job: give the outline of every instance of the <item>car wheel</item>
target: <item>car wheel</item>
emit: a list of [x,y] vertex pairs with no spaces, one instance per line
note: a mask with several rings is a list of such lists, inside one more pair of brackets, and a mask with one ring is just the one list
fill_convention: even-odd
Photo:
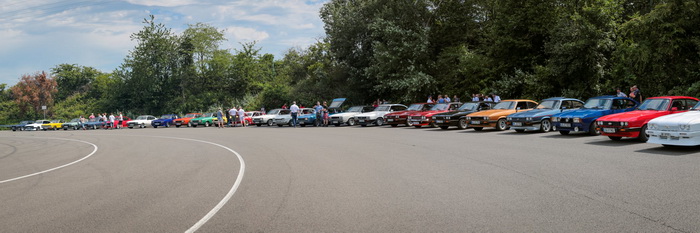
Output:
[[558,132],[562,135],[569,135],[570,131],[560,131]]
[[210,125],[210,124],[207,120],[204,125],[206,126],[204,127],[209,127]]
[[508,128],[508,127],[507,123],[505,119],[499,119],[497,122],[497,130],[502,131],[507,130]]
[[641,129],[641,130],[637,139],[642,142],[647,142],[649,137],[648,136],[646,133],[647,127],[647,125],[644,125]]
[[63,127],[63,130],[66,131],[68,130],[68,127]]
[[169,123],[166,122],[165,125],[166,128],[169,128]]
[[413,126],[413,123],[409,120],[407,118],[406,123],[406,125],[410,127],[411,126]]
[[382,126],[384,123],[384,122],[383,118],[377,118],[376,122],[374,123],[378,126]]
[[551,121],[548,119],[543,119],[540,125],[540,132],[548,132],[552,130],[552,128]]
[[348,126],[353,126],[355,125],[355,121],[354,118],[350,118],[347,123]]
[[522,133],[526,131],[523,129],[516,129],[515,131],[519,133]]
[[192,124],[188,122],[187,127],[192,127],[193,125]]
[[468,125],[465,118],[461,118],[458,123],[458,128],[460,129],[464,129],[468,128]]
[[439,126],[434,122],[432,122],[429,124],[431,128],[436,128]]
[[146,128],[145,124],[142,123],[140,126],[140,128]]
[[472,128],[476,131],[482,131],[483,129],[483,127],[474,127]]
[[596,130],[595,123],[595,121],[593,121],[589,127],[589,129],[588,134],[592,136],[595,136],[600,134],[600,131]]
[[622,137],[616,136],[608,136],[609,138],[610,139],[614,141],[620,141]]
[[[97,126],[95,125],[93,125],[93,130],[96,130],[97,128]],[[130,128],[131,128],[131,127],[130,126]]]
[[13,130],[11,131],[15,131],[18,130],[14,127],[10,128]]
[[448,126],[439,126],[441,129],[446,130],[450,127]]
[[261,127],[262,124],[256,124],[257,127]]
[[272,120],[268,120],[267,123],[268,126],[272,126],[273,125],[273,121]]

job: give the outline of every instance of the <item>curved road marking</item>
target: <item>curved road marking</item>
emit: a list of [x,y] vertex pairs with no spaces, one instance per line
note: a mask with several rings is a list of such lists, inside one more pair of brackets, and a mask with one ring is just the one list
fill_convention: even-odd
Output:
[[92,145],[94,149],[91,153],[84,157],[80,159],[67,164],[49,169],[42,171],[10,179],[0,181],[0,184],[18,180],[30,177],[49,172],[69,166],[77,163],[90,157],[97,152],[98,148],[98,146],[92,143],[85,141],[73,139],[58,138],[42,137],[23,137],[26,138],[39,138],[52,139],[63,140],[80,142]]

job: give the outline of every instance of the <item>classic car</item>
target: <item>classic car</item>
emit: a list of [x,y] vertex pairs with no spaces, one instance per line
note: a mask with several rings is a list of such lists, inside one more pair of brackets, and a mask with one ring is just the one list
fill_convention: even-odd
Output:
[[43,126],[52,122],[49,120],[37,120],[33,122],[35,123],[28,124],[24,126],[24,130],[45,130],[47,129]]
[[173,124],[173,120],[181,118],[176,114],[166,114],[162,115],[157,119],[152,121],[151,124],[154,128],[156,128],[160,126],[166,127],[166,128]]
[[636,110],[628,112],[613,114],[601,117],[597,121],[597,129],[603,136],[607,136],[612,140],[621,140],[622,137],[629,137],[636,138],[640,141],[645,142],[649,139],[645,131],[648,129],[647,123],[651,120],[666,115],[684,112],[689,110],[698,103],[698,99],[693,97],[681,96],[665,96],[663,97],[654,97],[646,99]]
[[[122,116],[121,127],[128,127],[128,122],[132,120],[130,118],[126,116]],[[103,124],[103,128],[106,129],[108,129],[113,128],[114,124],[119,124],[119,120],[114,120],[117,122],[113,122],[113,124],[107,124],[108,123]]]
[[102,118],[96,117],[95,118],[89,119],[87,123],[86,121],[83,125],[86,129],[94,129],[103,128],[106,123]]
[[135,128],[133,127],[145,128],[152,123],[152,121],[157,119],[159,119],[154,116],[150,115],[143,115],[139,116],[135,119],[127,121],[128,128]]
[[275,124],[279,127],[281,127],[285,125],[292,126],[292,120],[291,111],[281,111],[275,116],[274,120],[274,124]]
[[26,125],[31,124],[34,122],[32,121],[21,121],[21,122],[15,125],[10,125],[7,127],[11,128],[12,131],[18,131],[16,130],[23,131]]
[[258,117],[264,115],[263,112],[257,111],[247,111],[249,112],[245,112],[245,116],[244,119],[247,125],[252,125],[253,123],[253,119],[254,117]]
[[63,127],[64,130],[72,129],[73,130],[77,130],[82,128],[82,124],[80,120],[80,118],[74,118],[68,122],[64,123],[62,127]]
[[374,124],[378,126],[382,126],[385,122],[384,119],[385,115],[392,112],[403,111],[407,109],[406,105],[398,104],[382,104],[375,108],[373,111],[356,115],[355,118],[358,124],[364,127],[369,125]]
[[646,132],[649,137],[648,143],[661,144],[665,146],[696,146],[700,145],[700,102],[691,109],[691,110],[687,112],[662,116],[649,121],[648,123]]
[[455,126],[461,129],[466,129],[468,126],[465,116],[472,113],[480,111],[492,109],[496,104],[495,102],[480,101],[478,102],[468,102],[461,105],[457,110],[436,114],[432,116],[432,120],[434,121],[436,125],[442,129],[447,129],[451,126]]
[[333,99],[328,107],[329,115],[331,115],[336,114],[341,112],[341,108],[342,104],[346,101],[346,98],[336,98],[334,99]]
[[354,126],[356,122],[354,116],[363,113],[372,111],[374,108],[371,106],[352,106],[354,107],[350,107],[347,111],[341,113],[337,113],[330,116],[330,124],[336,126],[340,126],[341,124],[345,124],[349,126]]
[[299,125],[302,127],[304,127],[308,125],[314,125],[317,119],[316,118],[316,110],[312,108],[303,108],[298,116],[297,120]]
[[398,111],[386,114],[384,118],[387,124],[391,125],[392,127],[396,127],[402,124],[408,126],[412,126],[412,122],[408,120],[409,115],[418,112],[430,110],[436,103],[414,103],[409,106],[406,110],[402,111]]
[[436,114],[442,113],[450,111],[453,111],[457,109],[461,106],[461,103],[455,102],[450,103],[440,103],[436,104],[429,110],[425,111],[417,112],[410,114],[408,119],[415,128],[420,128],[423,126],[437,127],[436,123],[432,117]]
[[573,98],[555,97],[543,100],[535,109],[528,111],[515,113],[508,116],[507,119],[508,125],[517,132],[523,132],[527,130],[532,131],[548,132],[552,130],[551,116],[563,112],[578,109],[584,105],[583,101]]
[[182,126],[192,127],[190,121],[193,119],[201,117],[203,115],[200,113],[189,113],[184,116],[185,117],[175,119],[173,120],[173,124],[178,128]]
[[268,113],[264,115],[254,116],[252,117],[252,121],[257,127],[264,125],[270,126],[274,125],[274,118],[279,115],[284,113],[289,114],[290,110],[286,109],[274,109],[269,111],[268,112]]
[[505,100],[496,104],[492,109],[477,112],[469,114],[464,117],[466,122],[468,123],[468,127],[470,127],[477,131],[481,131],[485,127],[494,127],[498,130],[502,131],[508,129],[507,116],[514,113],[530,110],[537,106],[537,102],[530,100],[513,99],[515,100]]
[[568,135],[571,131],[576,132],[586,132],[590,135],[595,135],[599,134],[595,126],[595,121],[600,117],[611,114],[632,111],[640,104],[632,99],[627,97],[605,96],[599,96],[588,99],[582,107],[576,110],[568,111],[552,115],[551,118],[554,130],[558,130],[563,135]]
[[50,123],[46,124],[43,124],[42,126],[44,130],[55,130],[62,129],[64,121],[62,120],[51,120]]
[[[217,114],[216,112],[212,112],[210,113],[206,113],[201,116],[201,117],[190,120],[190,125],[193,127],[202,126],[207,127],[213,125],[215,125],[218,121]],[[225,123],[227,121],[226,116],[223,116],[222,119]]]

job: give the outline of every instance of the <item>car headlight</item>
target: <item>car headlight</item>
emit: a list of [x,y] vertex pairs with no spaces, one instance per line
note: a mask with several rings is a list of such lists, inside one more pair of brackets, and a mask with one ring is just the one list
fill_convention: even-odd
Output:
[[471,120],[471,117],[466,117],[466,120]]
[[551,117],[551,121],[555,122],[559,120],[559,118],[557,117]]
[[427,118],[425,116],[421,116],[421,119],[424,120]]
[[573,118],[573,122],[576,123],[581,123],[581,118]]
[[692,126],[685,124],[681,124],[683,125],[679,125],[679,129],[682,131],[689,131],[691,127]]
[[625,127],[629,125],[629,122],[621,122],[621,124],[620,122],[621,126]]
[[658,126],[655,124],[651,123],[647,125],[647,128],[651,130],[656,130]]
[[445,117],[445,119],[450,120],[452,118],[448,116],[449,117]]
[[431,118],[434,120],[437,118],[434,116]]
[[527,117],[526,119],[527,121],[531,121],[534,119],[531,117]]
[[512,121],[512,117],[507,117],[507,121]]

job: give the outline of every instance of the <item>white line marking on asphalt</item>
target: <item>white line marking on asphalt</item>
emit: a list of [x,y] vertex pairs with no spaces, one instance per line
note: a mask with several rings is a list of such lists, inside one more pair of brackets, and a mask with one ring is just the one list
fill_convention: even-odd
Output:
[[49,172],[69,166],[77,163],[86,159],[90,157],[97,152],[98,148],[98,146],[92,143],[85,141],[73,139],[60,138],[40,137],[23,137],[26,138],[39,138],[52,139],[63,140],[80,142],[92,145],[94,149],[91,153],[84,157],[80,159],[64,165],[56,167],[46,170],[14,178],[0,181],[0,184],[18,180],[30,177]]

